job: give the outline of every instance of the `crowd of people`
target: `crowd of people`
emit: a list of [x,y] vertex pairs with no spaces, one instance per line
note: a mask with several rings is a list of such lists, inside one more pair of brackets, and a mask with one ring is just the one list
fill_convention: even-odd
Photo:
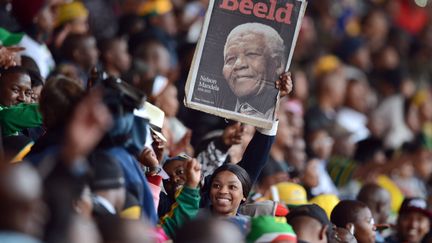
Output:
[[[271,129],[260,128],[186,108],[183,104],[185,85],[208,5],[207,0],[0,0],[0,243],[72,242],[174,242],[183,243],[302,242],[417,243],[432,242],[432,98],[430,86],[432,78],[432,6],[419,7],[414,0],[310,0],[302,23],[289,72],[275,74],[274,89],[280,91],[276,119]],[[253,66],[245,61],[244,70]],[[248,40],[240,48],[247,48]]]

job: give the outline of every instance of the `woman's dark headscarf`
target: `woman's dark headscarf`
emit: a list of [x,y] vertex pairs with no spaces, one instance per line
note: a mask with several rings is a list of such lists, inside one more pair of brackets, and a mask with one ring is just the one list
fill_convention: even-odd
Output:
[[217,168],[212,175],[210,179],[210,187],[214,179],[219,173],[224,171],[228,171],[236,175],[242,185],[243,195],[246,199],[247,198],[251,189],[252,185],[249,175],[243,168],[235,164],[231,164],[227,163]]

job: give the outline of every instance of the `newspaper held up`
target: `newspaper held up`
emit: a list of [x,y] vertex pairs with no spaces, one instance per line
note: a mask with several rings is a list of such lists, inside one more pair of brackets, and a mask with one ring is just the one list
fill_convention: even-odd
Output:
[[270,128],[275,118],[275,112],[278,106],[278,91],[275,87],[275,82],[281,74],[289,68],[301,23],[307,4],[306,0],[210,0],[209,7],[199,42],[194,57],[185,88],[185,106],[219,116],[264,128]]

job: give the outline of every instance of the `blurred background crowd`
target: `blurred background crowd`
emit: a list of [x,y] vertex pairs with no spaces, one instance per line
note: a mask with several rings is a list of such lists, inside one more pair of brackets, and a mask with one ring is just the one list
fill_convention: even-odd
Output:
[[201,0],[0,0],[0,121],[1,127],[0,160],[0,242],[278,242],[431,242],[432,195],[432,98],[430,85],[432,78],[432,4],[420,8],[414,0],[310,0],[301,27],[288,77],[284,76],[281,91],[293,84],[293,90],[281,100],[277,114],[278,120],[269,131],[186,108],[183,104],[184,88],[209,1]]

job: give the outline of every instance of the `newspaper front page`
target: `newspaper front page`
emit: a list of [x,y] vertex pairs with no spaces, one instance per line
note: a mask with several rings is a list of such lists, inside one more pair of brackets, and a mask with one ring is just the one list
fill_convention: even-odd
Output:
[[281,74],[289,68],[301,23],[307,4],[307,0],[210,0],[200,40],[197,46],[185,89],[185,106],[219,116],[264,128],[270,128],[274,120],[278,105],[278,91],[275,87],[275,82]]

